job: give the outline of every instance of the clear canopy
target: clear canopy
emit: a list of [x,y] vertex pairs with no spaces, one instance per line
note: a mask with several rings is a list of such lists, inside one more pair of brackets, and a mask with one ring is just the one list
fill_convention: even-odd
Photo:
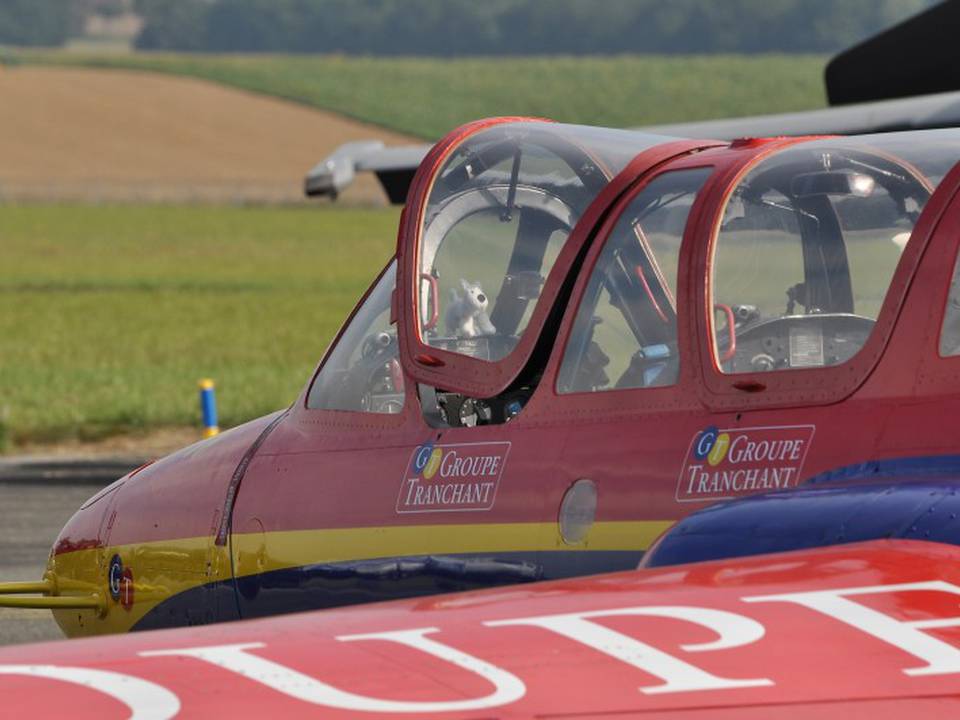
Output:
[[775,152],[752,168],[739,182],[727,201],[717,235],[712,266],[715,354],[722,371],[731,373],[797,369],[841,364],[853,357],[866,343],[880,311],[900,257],[909,242],[915,224],[934,189],[960,157],[960,130],[899,133],[804,142]]
[[635,132],[530,121],[496,125],[469,137],[453,151],[434,179],[423,218],[418,246],[418,313],[421,338],[428,345],[494,362],[508,355],[524,333],[543,286],[570,233],[587,207],[603,188],[638,153],[671,138]]
[[688,305],[685,298],[677,298],[680,247],[691,209],[698,193],[712,172],[711,166],[664,172],[653,179],[631,200],[606,238],[579,307],[560,370],[557,386],[560,393],[661,387],[674,384],[678,377],[680,362],[677,332],[677,318],[680,307]]

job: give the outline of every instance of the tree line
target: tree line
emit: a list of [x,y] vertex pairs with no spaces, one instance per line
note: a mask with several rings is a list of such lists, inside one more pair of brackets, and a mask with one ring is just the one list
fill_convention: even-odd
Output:
[[43,46],[60,46],[70,37],[81,31],[83,19],[82,11],[68,0],[0,0],[0,45]]
[[[133,6],[146,22],[134,45],[139,49],[205,52],[270,52],[440,56],[561,54],[835,52],[934,4],[934,0],[136,0]],[[76,27],[78,8],[91,5],[91,0],[0,0],[0,43],[35,45],[61,45]]]
[[446,56],[562,54],[828,52],[839,50],[933,4],[935,0],[212,0],[138,0],[137,6],[148,21],[136,43],[139,48],[223,52],[279,52]]

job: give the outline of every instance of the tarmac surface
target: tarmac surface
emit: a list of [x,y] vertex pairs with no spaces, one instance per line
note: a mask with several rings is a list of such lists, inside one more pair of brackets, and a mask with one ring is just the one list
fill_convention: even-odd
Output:
[[[0,582],[24,580],[38,580],[42,577],[50,547],[63,525],[83,502],[98,490],[98,485],[86,483],[61,483],[44,481],[28,483],[0,483],[0,507],[3,511],[3,521],[0,525]],[[0,645],[64,638],[49,611],[0,608]]]
[[[0,582],[41,580],[45,568],[49,551],[60,530],[84,501],[115,480],[143,464],[147,458],[144,454],[105,457],[59,456],[46,454],[0,459]],[[64,638],[48,610],[0,608],[0,646]]]

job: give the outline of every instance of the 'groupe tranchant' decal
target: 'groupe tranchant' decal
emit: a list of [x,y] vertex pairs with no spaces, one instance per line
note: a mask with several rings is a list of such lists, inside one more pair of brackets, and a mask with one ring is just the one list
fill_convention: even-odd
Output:
[[398,495],[396,509],[398,513],[458,511],[484,511],[492,508],[510,448],[511,442],[438,445],[426,443],[415,448],[408,463]]
[[814,425],[797,425],[720,429],[709,427],[696,434],[692,440],[679,476],[676,494],[677,501],[684,502],[726,499],[761,492],[794,487],[799,482],[804,461],[815,431]]

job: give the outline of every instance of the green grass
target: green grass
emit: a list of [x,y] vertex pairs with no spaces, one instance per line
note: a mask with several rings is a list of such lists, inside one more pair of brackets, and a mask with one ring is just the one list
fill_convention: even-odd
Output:
[[[732,232],[720,236],[715,259],[716,296],[717,302],[754,305],[766,316],[775,316],[786,311],[786,290],[804,278],[802,253],[798,236],[767,230]],[[889,229],[845,232],[846,248],[850,269],[855,313],[875,320],[878,316],[900,257],[900,251],[889,238],[895,233]],[[795,311],[803,312],[802,303]]]
[[145,206],[2,206],[0,216],[4,262],[0,263],[0,416],[8,412],[6,431],[14,443],[75,437],[92,438],[151,427],[198,424],[197,380],[206,376],[216,379],[222,426],[230,426],[289,404],[308,380],[317,360],[357,299],[393,251],[398,213],[394,210]]
[[156,71],[198,77],[311,105],[423,138],[436,139],[463,122],[487,116],[519,114],[550,117],[558,121],[620,127],[809,109],[825,105],[822,74],[826,58],[814,55],[558,57],[459,59],[374,58],[325,56],[142,54],[93,54],[54,52],[24,52],[17,57],[25,62]]
[[[391,209],[209,207],[205,206],[10,206],[0,206],[0,229],[5,262],[0,263],[0,446],[75,437],[86,439],[160,427],[199,424],[196,380],[210,376],[217,381],[222,425],[230,426],[288,405],[297,395],[335,332],[393,250],[398,211]],[[784,263],[783,250],[766,235],[746,232],[726,237],[716,264],[722,302],[755,303],[773,316],[783,311],[785,288],[802,279],[802,268]],[[855,281],[857,312],[875,317],[899,255],[886,233],[856,232],[848,248]],[[469,278],[496,287],[492,254],[485,263],[474,259]],[[610,332],[623,325],[611,319]]]

